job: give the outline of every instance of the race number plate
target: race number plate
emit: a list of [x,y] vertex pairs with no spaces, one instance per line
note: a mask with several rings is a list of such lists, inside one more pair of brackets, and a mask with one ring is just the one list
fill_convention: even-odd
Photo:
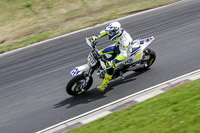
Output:
[[91,66],[95,66],[97,62],[97,59],[96,61],[92,53],[91,52],[88,56],[88,60]]

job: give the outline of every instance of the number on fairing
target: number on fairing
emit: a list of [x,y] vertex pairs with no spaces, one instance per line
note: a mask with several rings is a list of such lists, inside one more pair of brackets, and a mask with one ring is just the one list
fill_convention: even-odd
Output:
[[77,75],[79,73],[78,68],[73,68],[75,69],[71,71],[71,76]]
[[92,53],[91,52],[88,56],[88,60],[91,66],[97,65],[96,64],[97,62],[94,58]]

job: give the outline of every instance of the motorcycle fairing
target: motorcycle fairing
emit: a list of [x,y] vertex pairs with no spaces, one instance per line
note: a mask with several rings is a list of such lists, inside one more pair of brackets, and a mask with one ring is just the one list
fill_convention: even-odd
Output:
[[79,75],[80,74],[89,69],[90,66],[87,64],[83,64],[85,65],[82,65],[73,69],[70,74],[71,74],[71,76]]

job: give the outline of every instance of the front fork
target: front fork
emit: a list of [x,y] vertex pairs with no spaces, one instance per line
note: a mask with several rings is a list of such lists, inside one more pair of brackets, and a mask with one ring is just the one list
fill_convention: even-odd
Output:
[[82,91],[84,91],[86,86],[87,86],[88,82],[89,82],[90,78],[93,74],[95,70],[95,68],[91,67],[90,66],[88,73],[83,72],[85,73],[83,73],[85,78],[85,80],[81,86],[82,87],[80,87]]

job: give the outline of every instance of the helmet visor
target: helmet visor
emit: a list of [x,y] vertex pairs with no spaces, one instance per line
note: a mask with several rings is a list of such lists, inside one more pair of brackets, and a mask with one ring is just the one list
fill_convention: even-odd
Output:
[[118,33],[115,31],[109,31],[109,35],[114,36]]

